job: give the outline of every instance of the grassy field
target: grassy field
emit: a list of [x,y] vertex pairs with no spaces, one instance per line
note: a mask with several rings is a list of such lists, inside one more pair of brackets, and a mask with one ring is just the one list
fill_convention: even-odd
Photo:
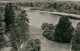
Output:
[[[70,49],[69,50],[70,46],[69,48],[70,45],[66,43],[60,43],[53,41],[51,41],[47,39],[42,35],[43,31],[39,28],[34,27],[30,27],[30,34],[31,38],[35,38],[36,40],[36,38],[41,40],[41,51],[69,51]],[[0,51],[10,51],[11,47],[5,47],[7,48],[4,48]],[[27,41],[26,43],[23,44],[26,45]],[[22,49],[22,51],[23,51],[23,50]]]
[[42,35],[43,31],[39,28],[34,27],[30,27],[30,33],[31,37],[40,39],[41,41],[41,51],[70,51],[70,47],[68,46],[71,46],[67,43],[60,43],[53,41],[51,41],[47,39]]

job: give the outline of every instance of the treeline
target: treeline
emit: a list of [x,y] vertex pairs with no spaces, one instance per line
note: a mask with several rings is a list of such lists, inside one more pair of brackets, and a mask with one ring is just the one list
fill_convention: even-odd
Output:
[[[36,10],[36,9],[39,10],[43,11],[47,11],[54,12],[52,11],[63,12],[75,14],[80,14],[80,2],[76,2],[66,1],[55,1],[57,2],[53,1],[55,2],[23,2],[13,3],[19,6],[26,7],[30,7]],[[6,5],[8,3],[0,3],[0,5]]]
[[18,3],[15,3],[18,5],[28,7],[34,7],[34,8],[38,7],[38,10],[45,11],[52,11],[50,12],[54,11],[63,12],[75,14],[80,14],[80,2],[76,2],[64,1],[58,1],[54,2],[28,2],[20,3],[22,2]]

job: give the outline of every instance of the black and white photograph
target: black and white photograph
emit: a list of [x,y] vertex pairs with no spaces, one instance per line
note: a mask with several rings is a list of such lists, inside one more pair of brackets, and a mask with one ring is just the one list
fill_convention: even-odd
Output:
[[80,51],[80,0],[0,0],[0,51]]

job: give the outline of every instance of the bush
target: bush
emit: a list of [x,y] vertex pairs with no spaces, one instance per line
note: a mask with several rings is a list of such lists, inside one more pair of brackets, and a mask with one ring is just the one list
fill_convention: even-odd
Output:
[[54,29],[54,25],[53,24],[43,23],[41,27],[42,29],[43,30],[48,29],[49,30],[53,30]]
[[54,30],[49,31],[51,30],[45,30],[43,33],[44,36],[50,40],[54,40]]
[[43,35],[50,40],[54,40],[54,25],[53,24],[43,23],[41,27],[42,27],[42,30],[44,30]]
[[40,47],[41,42],[40,39],[30,39],[28,42],[28,43],[25,49],[27,51],[40,51],[41,45]]
[[45,30],[48,26],[48,23],[43,23],[41,27],[43,29],[41,30]]

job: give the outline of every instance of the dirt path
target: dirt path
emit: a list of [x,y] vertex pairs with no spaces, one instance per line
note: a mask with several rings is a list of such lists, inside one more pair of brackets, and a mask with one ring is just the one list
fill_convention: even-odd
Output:
[[60,43],[52,41],[49,40],[44,37],[43,38],[42,32],[44,32],[40,29],[39,28],[31,27],[30,30],[31,28],[30,33],[31,37],[35,38],[39,38],[41,41],[41,51],[69,51],[70,49],[69,50],[70,46],[69,48],[70,45],[65,43]]

